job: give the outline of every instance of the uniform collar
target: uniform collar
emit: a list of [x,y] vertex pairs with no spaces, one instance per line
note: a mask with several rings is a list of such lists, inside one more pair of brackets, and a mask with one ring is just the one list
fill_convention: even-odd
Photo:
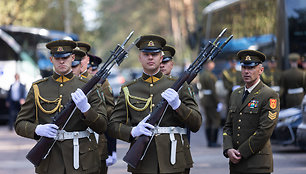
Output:
[[163,75],[161,71],[159,71],[159,72],[153,75],[149,75],[143,72],[142,79],[143,77],[143,80],[149,83],[154,83],[158,81],[159,79],[160,81],[160,79]]
[[87,70],[84,71],[86,72],[81,73],[80,76],[84,78],[87,78],[89,74]]
[[70,72],[64,75],[65,76],[61,75],[60,75],[55,72],[53,72],[53,76],[52,76],[55,81],[62,83],[66,82],[72,79],[73,77],[74,76],[72,71],[70,71]]
[[246,88],[246,86],[245,86],[245,90],[249,90],[248,91],[250,94],[254,88],[259,84],[261,80],[259,79],[256,83],[249,88]]

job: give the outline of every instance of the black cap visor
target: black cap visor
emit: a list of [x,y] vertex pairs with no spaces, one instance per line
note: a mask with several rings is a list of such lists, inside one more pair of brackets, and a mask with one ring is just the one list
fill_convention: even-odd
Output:
[[74,67],[80,64],[80,61],[72,61],[72,62],[71,66]]
[[173,59],[171,58],[173,57],[163,57],[162,63],[163,62],[167,62]]
[[153,52],[154,53],[161,52],[162,49],[161,48],[153,47],[147,47],[142,49],[139,51],[146,52]]
[[258,65],[262,63],[260,62],[256,62],[248,61],[244,61],[246,62],[241,62],[241,66],[244,66],[253,67]]
[[55,53],[51,55],[56,58],[61,58],[70,56],[72,53],[70,52],[66,53]]

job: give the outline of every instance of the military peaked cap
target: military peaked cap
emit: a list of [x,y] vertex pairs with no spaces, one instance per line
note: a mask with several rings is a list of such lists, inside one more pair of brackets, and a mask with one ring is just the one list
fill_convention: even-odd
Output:
[[86,55],[84,51],[83,51],[78,47],[76,47],[73,51],[72,53],[75,54],[75,59],[72,63],[72,67],[79,65],[83,57]]
[[91,48],[91,47],[88,43],[80,41],[77,41],[77,47],[78,47],[87,54],[87,52],[89,52]]
[[240,60],[241,66],[256,66],[264,62],[266,58],[266,56],[262,53],[258,51],[252,50],[242,50],[238,52],[237,55]]
[[300,57],[301,56],[297,53],[290,53],[289,56],[289,60],[292,61],[298,61]]
[[160,52],[165,45],[166,44],[166,40],[160,36],[154,35],[143,35],[145,36],[141,36],[140,40],[136,43],[136,45],[139,49],[140,51],[147,52]]
[[74,41],[68,40],[55,40],[57,41],[52,41],[46,44],[46,47],[49,49],[52,56],[58,58],[62,57],[66,57],[72,54],[73,49],[76,47],[76,43]]
[[168,45],[167,45],[165,46],[164,46],[162,50],[164,54],[163,56],[163,60],[161,61],[166,62],[173,59],[173,57],[175,54],[175,50],[172,46]]
[[100,57],[90,54],[87,55],[90,57],[90,63],[88,64],[88,68],[91,67],[92,67],[92,70],[96,70],[98,67],[101,62],[102,64],[102,59]]

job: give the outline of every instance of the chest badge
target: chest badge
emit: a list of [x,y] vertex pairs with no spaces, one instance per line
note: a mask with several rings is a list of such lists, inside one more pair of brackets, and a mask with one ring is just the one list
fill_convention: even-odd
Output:
[[253,108],[257,108],[258,104],[259,101],[255,100],[251,100],[248,104],[248,107]]

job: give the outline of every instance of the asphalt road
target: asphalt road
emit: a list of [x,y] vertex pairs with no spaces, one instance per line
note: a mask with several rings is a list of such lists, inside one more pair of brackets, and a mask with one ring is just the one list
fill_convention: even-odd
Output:
[[[32,164],[26,160],[25,156],[29,150],[33,147],[36,142],[33,140],[20,137],[15,134],[15,132],[8,131],[7,126],[0,126],[0,174],[30,174],[34,173],[34,168]],[[222,156],[222,148],[207,148],[206,145],[203,127],[196,133],[191,135],[191,149],[195,166],[191,170],[191,174],[200,174],[204,173],[209,174],[224,174],[229,173],[228,166],[228,160]],[[274,174],[306,174],[306,153],[293,146],[281,146],[273,145],[274,157]],[[127,150],[129,145],[122,141],[118,141],[117,147],[118,159],[117,163],[110,167],[109,168],[109,174],[126,174],[126,163],[121,161]],[[222,140],[220,131],[219,142]]]

